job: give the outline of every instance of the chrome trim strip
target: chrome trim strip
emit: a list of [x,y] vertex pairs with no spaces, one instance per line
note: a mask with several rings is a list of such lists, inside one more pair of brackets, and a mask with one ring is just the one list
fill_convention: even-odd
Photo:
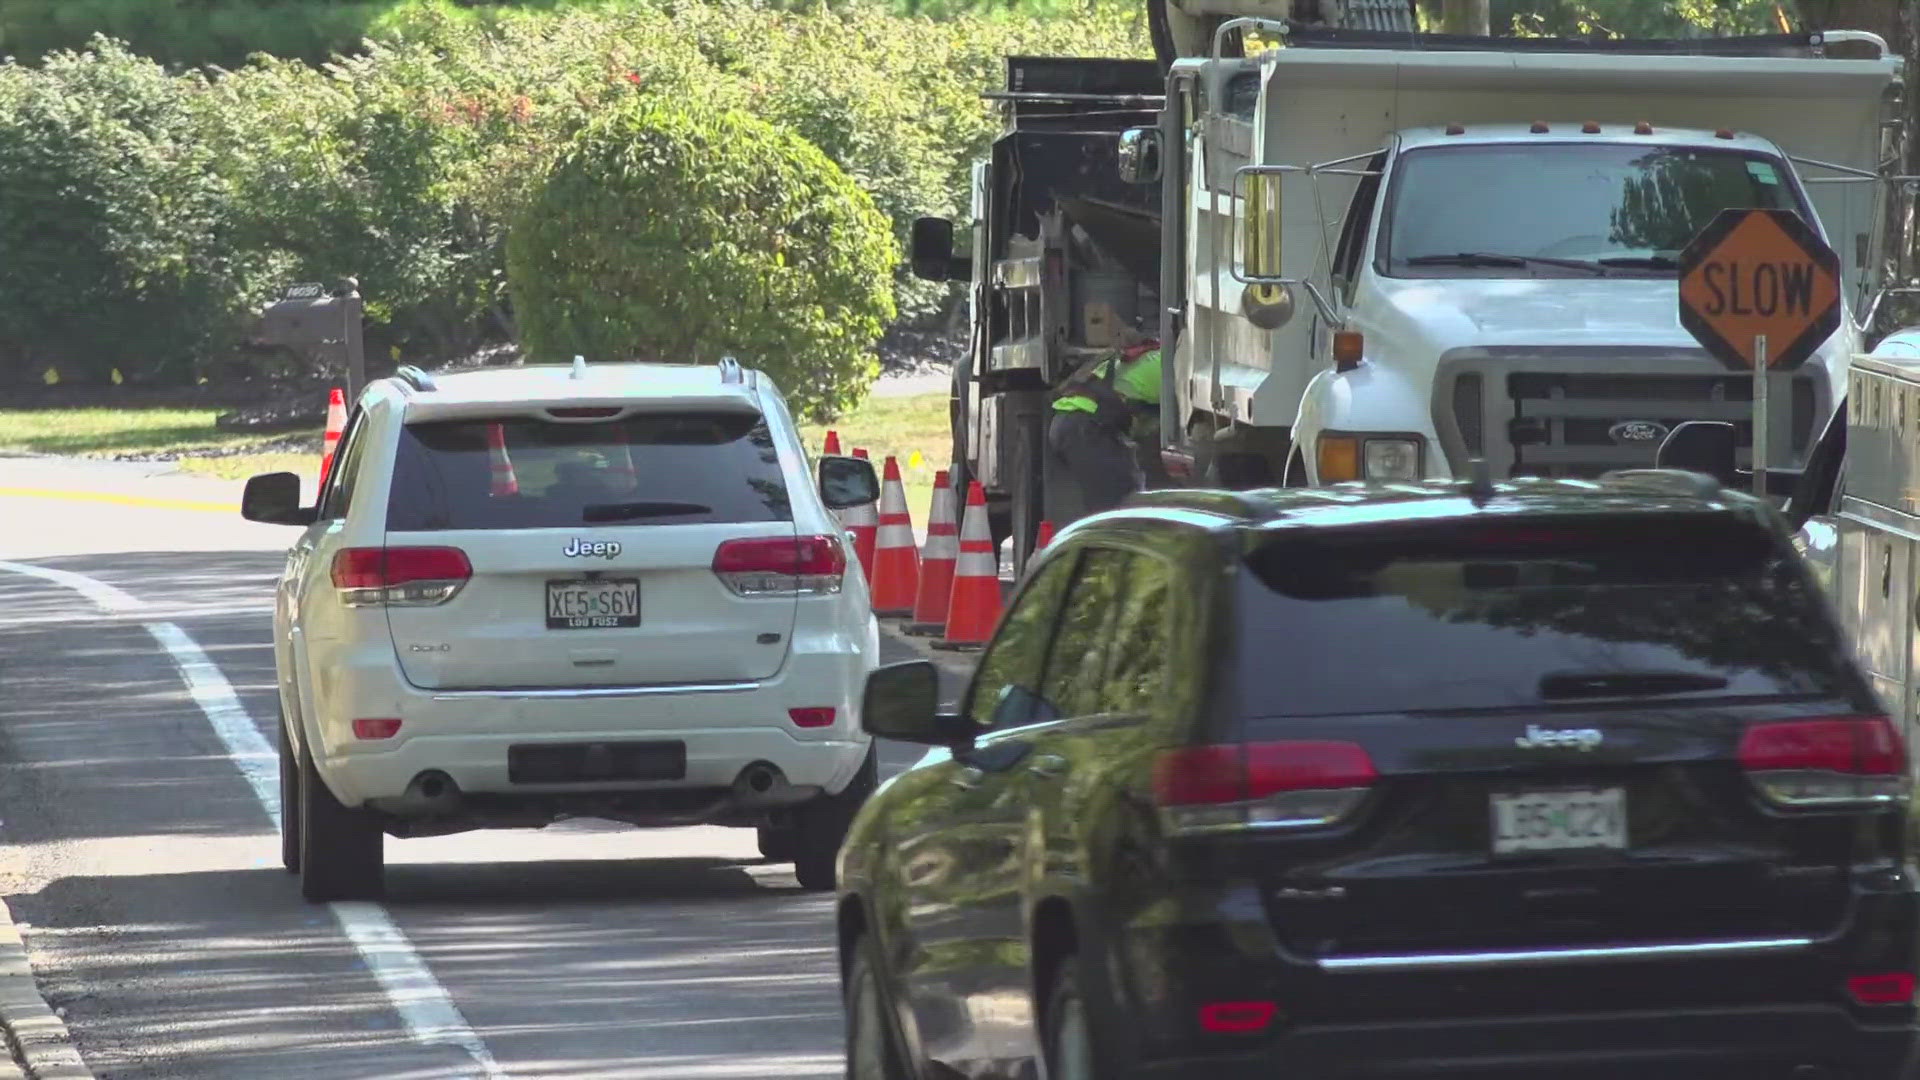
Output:
[[596,699],[698,694],[743,693],[761,689],[758,681],[714,684],[669,684],[635,687],[617,687],[534,689],[494,689],[432,692],[434,701],[541,699]]
[[1315,962],[1321,970],[1378,972],[1441,969],[1473,969],[1618,961],[1675,959],[1699,956],[1749,955],[1806,949],[1815,943],[1812,938],[1784,938],[1694,942],[1651,945],[1501,951],[1495,952],[1355,956],[1321,958]]

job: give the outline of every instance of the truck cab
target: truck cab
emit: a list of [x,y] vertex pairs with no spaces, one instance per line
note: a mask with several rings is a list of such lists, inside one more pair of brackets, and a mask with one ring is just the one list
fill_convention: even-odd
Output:
[[1818,34],[1651,44],[1421,37],[1243,24],[1270,32],[1281,46],[1242,60],[1219,55],[1172,64],[1168,106],[1156,134],[1163,204],[1183,196],[1185,213],[1168,215],[1162,250],[1184,255],[1166,302],[1168,335],[1178,340],[1163,442],[1210,445],[1214,458],[1236,457],[1256,483],[1321,484],[1351,480],[1404,481],[1464,476],[1477,459],[1496,476],[1586,477],[1652,462],[1661,438],[1680,421],[1725,419],[1737,424],[1741,465],[1748,465],[1752,400],[1749,373],[1728,368],[1696,343],[1678,319],[1677,259],[1696,233],[1728,206],[1794,210],[1842,256],[1843,324],[1771,396],[1769,468],[1799,469],[1844,390],[1846,358],[1861,349],[1861,322],[1881,296],[1888,161],[1903,134],[1899,58],[1829,59]]

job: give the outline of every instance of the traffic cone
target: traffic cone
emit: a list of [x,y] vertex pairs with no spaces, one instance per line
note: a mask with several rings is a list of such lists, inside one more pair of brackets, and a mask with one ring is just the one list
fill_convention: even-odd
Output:
[[505,445],[503,424],[496,422],[487,426],[487,436],[491,477],[490,495],[495,496],[513,496],[519,493],[517,479]]
[[1033,552],[1037,554],[1045,550],[1053,540],[1055,530],[1053,524],[1050,520],[1043,520],[1038,529]]
[[953,492],[948,471],[940,469],[936,474],[929,513],[927,538],[921,554],[919,584],[911,622],[906,628],[907,633],[916,636],[937,636],[943,633],[946,624],[958,549],[958,536]]
[[884,617],[906,617],[912,614],[918,586],[919,560],[899,467],[894,456],[888,455],[885,459],[881,492],[872,584],[872,607],[875,614]]
[[966,512],[963,519],[945,635],[934,647],[945,649],[969,649],[981,647],[991,636],[1001,614],[1001,598],[997,557],[991,535],[983,489],[977,480],[969,484]]
[[[869,503],[843,509],[840,519],[845,529],[853,535],[856,555],[864,574],[870,583],[873,579],[875,550],[877,542],[878,518],[874,504]],[[867,450],[856,448],[853,452],[854,457],[868,461]]]
[[823,449],[823,456],[841,456],[841,447],[837,431],[829,430],[826,434]]
[[346,420],[346,413],[343,389],[331,388],[329,397],[319,482],[321,488],[325,487]]

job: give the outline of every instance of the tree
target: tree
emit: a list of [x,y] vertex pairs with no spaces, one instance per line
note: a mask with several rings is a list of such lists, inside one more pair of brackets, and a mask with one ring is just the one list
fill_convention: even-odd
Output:
[[898,255],[887,220],[844,172],[804,139],[750,115],[640,94],[589,123],[562,152],[508,233],[508,280],[528,355],[550,361],[581,353],[591,359],[711,362],[728,353],[771,373],[799,412],[819,418],[856,401],[878,372],[873,346],[895,311],[890,286]]

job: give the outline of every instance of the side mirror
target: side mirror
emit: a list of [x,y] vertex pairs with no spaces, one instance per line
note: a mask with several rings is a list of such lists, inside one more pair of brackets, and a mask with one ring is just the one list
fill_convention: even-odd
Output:
[[1282,172],[1254,167],[1240,170],[1245,177],[1244,215],[1239,222],[1238,248],[1245,278],[1255,282],[1280,278],[1282,274]]
[[871,462],[860,458],[837,456],[827,456],[819,459],[817,468],[819,485],[824,504],[830,509],[837,510],[874,503],[879,497],[879,480]]
[[1676,426],[1663,441],[1656,454],[1655,464],[1657,468],[1686,470],[1712,476],[1724,486],[1735,486],[1738,481],[1735,459],[1737,432],[1734,424],[1720,421],[1687,421]]
[[1120,133],[1118,145],[1118,173],[1125,183],[1139,185],[1160,181],[1162,173],[1161,142],[1160,132],[1154,128],[1133,128]]
[[946,218],[922,217],[914,220],[911,235],[910,265],[915,276],[930,281],[965,281],[971,278],[971,260],[955,255],[954,246],[955,229],[952,222]]
[[243,493],[241,513],[246,520],[270,524],[306,526],[317,520],[317,507],[302,507],[300,503],[300,478],[290,471],[253,476],[248,480]]
[[939,692],[937,667],[928,660],[914,660],[883,666],[869,673],[864,691],[861,718],[863,730],[876,737],[918,744],[963,748],[973,743],[973,727],[961,716],[938,712]]

